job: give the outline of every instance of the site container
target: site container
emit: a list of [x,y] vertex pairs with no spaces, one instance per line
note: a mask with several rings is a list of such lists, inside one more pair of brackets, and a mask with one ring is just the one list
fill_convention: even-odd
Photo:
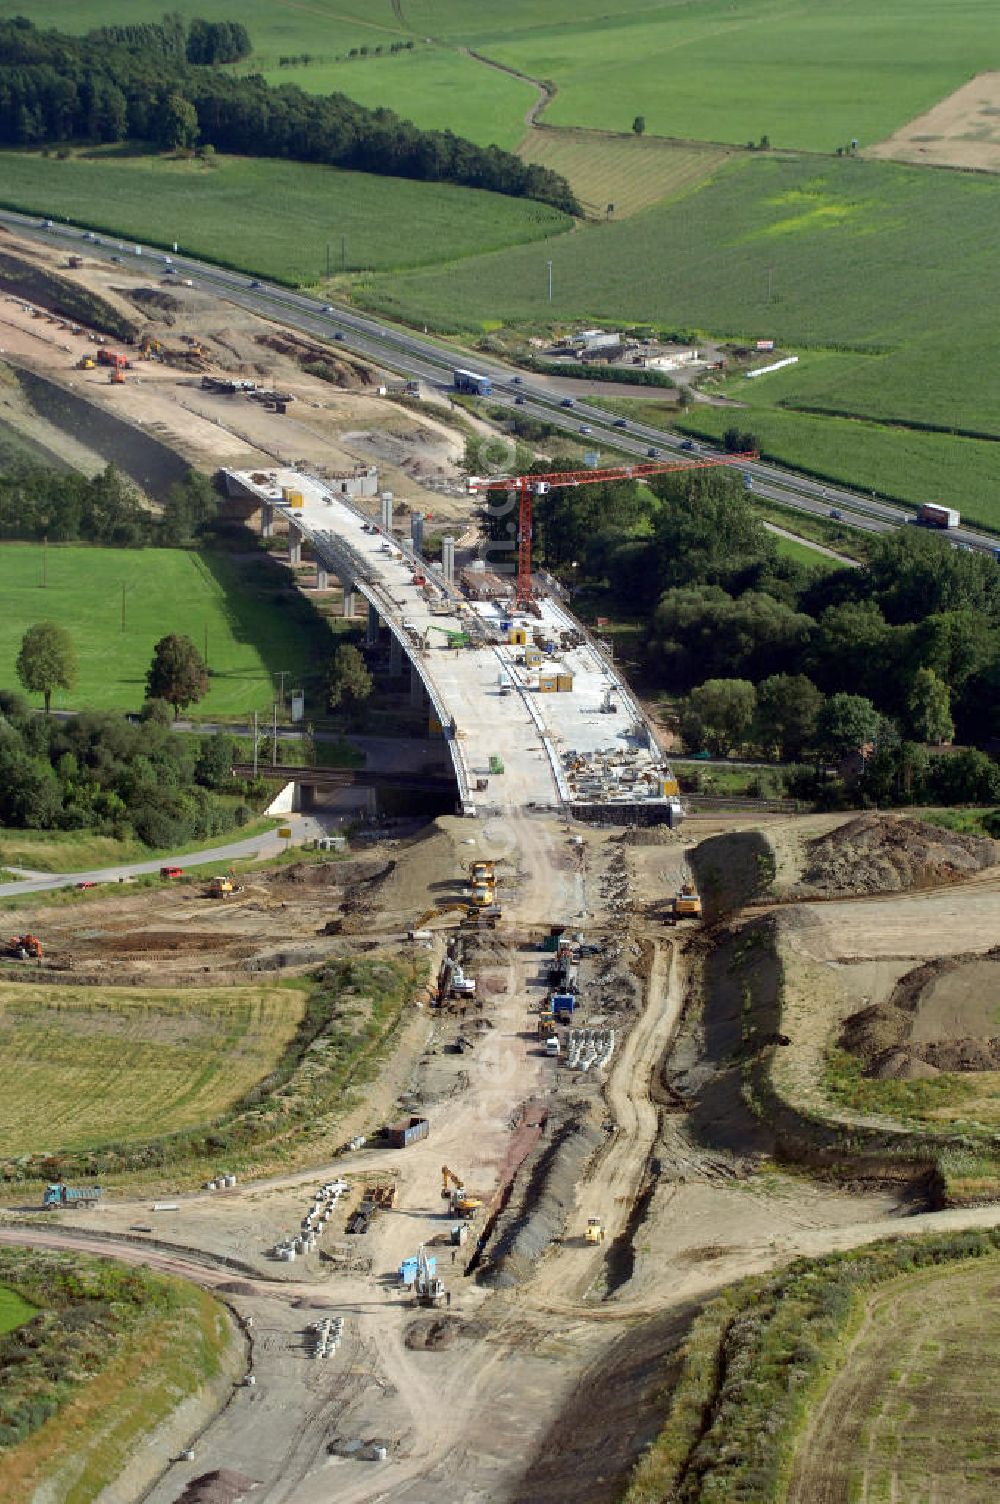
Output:
[[571,692],[573,689],[573,675],[569,673],[561,673],[556,675],[556,687],[559,692]]
[[429,1123],[427,1119],[417,1116],[411,1116],[392,1125],[386,1130],[386,1136],[391,1147],[398,1148],[404,1148],[419,1140],[429,1136]]

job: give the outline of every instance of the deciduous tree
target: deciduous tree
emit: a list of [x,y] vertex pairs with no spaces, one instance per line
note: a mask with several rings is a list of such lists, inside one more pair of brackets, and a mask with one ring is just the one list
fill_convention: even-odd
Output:
[[147,674],[147,699],[163,699],[173,706],[175,719],[179,716],[181,710],[201,700],[207,691],[209,680],[207,667],[191,639],[183,634],[168,634],[155,644],[153,660]]
[[52,690],[58,688],[69,690],[76,683],[77,665],[75,649],[69,633],[60,625],[50,622],[42,622],[31,627],[24,633],[16,664],[16,672],[21,683],[28,692],[43,694],[45,714],[49,714]]

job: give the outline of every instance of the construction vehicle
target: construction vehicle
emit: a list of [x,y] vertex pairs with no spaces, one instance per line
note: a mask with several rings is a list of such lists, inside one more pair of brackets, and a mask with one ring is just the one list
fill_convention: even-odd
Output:
[[446,1164],[442,1169],[442,1198],[448,1200],[451,1213],[471,1219],[482,1206],[482,1200],[466,1192],[464,1183]]
[[491,860],[477,860],[470,864],[469,870],[473,883],[496,883],[496,863]]
[[418,1251],[414,1290],[419,1305],[436,1307],[444,1297],[445,1291],[443,1282],[433,1269],[422,1244]]
[[242,891],[241,887],[235,883],[229,875],[218,875],[211,878],[205,896],[224,899]]
[[603,1220],[599,1217],[589,1217],[584,1236],[586,1244],[599,1245],[604,1242],[606,1234]]
[[141,336],[139,348],[140,356],[144,359],[159,359],[162,354],[162,344],[156,337],[146,333]]
[[473,907],[480,909],[488,907],[496,903],[496,890],[492,883],[475,883],[471,889],[470,896]]
[[44,1208],[92,1204],[100,1200],[103,1190],[99,1187],[72,1187],[61,1183],[49,1184],[44,1192],[43,1203]]
[[539,1014],[537,1021],[537,1036],[539,1040],[544,1043],[547,1039],[554,1036],[556,1027],[554,1019],[551,1014]]
[[130,368],[126,356],[105,346],[101,346],[97,352],[97,361],[98,365],[110,366],[124,370]]
[[27,933],[10,937],[7,948],[8,954],[20,960],[41,959],[44,954],[42,943],[34,934]]
[[667,915],[668,922],[674,924],[683,919],[700,919],[702,915],[702,902],[700,896],[691,882],[685,882],[672,900]]
[[110,372],[109,379],[110,384],[125,384],[125,377],[122,368],[116,365]]
[[447,647],[451,649],[464,648],[470,646],[470,638],[468,633],[441,627],[431,624],[427,629],[427,633],[436,632],[444,635],[447,639]]
[[88,354],[84,354],[75,365],[75,369],[82,370],[91,370],[95,368],[96,363],[94,357]]
[[[487,478],[469,478],[469,490],[477,494],[498,489],[518,496],[518,517],[516,534],[518,557],[514,598],[516,608],[538,613],[532,570],[532,509],[534,496],[547,496],[553,489],[591,484],[602,484],[622,480],[642,480],[649,476],[716,466],[739,466],[758,457],[757,452],[715,456],[691,460],[660,460],[656,449],[649,449],[650,461],[625,461],[610,467],[530,475],[500,475]],[[561,405],[572,406],[574,398],[564,398]]]
[[544,1052],[547,1057],[556,1058],[560,1056],[561,1050],[559,1039],[553,1034],[544,1040]]

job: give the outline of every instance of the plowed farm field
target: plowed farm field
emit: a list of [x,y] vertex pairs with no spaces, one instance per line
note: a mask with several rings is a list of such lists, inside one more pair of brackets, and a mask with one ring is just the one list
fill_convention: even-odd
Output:
[[986,1504],[996,1498],[996,1440],[1000,1417],[1000,1261],[986,1258],[952,1268],[926,1271],[894,1281],[868,1298],[858,1333],[848,1347],[799,1444],[788,1504],[840,1504],[846,1500],[904,1501],[908,1504]]
[[164,1134],[210,1122],[270,1072],[293,1037],[306,1005],[307,990],[292,986],[184,990],[11,985],[0,988],[0,1156],[94,1147]]
[[730,154],[723,147],[677,144],[651,138],[569,129],[537,129],[530,131],[517,152],[525,160],[545,167],[566,177],[589,218],[624,218],[665,198],[681,193],[708,179]]

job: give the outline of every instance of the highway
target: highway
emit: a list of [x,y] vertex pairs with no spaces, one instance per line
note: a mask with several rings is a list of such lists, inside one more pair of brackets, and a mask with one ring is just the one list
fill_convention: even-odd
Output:
[[[0,211],[0,224],[48,243],[68,243],[95,256],[120,260],[134,271],[148,265],[152,275],[170,275],[165,268],[249,310],[316,337],[343,341],[346,347],[405,377],[450,390],[454,366],[465,364],[493,381],[492,403],[518,410],[579,438],[582,425],[592,446],[639,458],[676,453],[680,460],[690,453],[690,440],[663,429],[629,420],[624,428],[583,396],[572,398],[572,407],[554,383],[567,378],[522,376],[493,359],[461,350],[357,311],[318,302],[314,297],[181,255],[172,256],[144,247],[138,256],[135,244],[113,237],[11,211]],[[758,460],[744,467],[756,495],[802,512],[828,517],[835,511],[843,524],[864,531],[883,532],[915,520],[913,511]],[[998,539],[962,526],[947,533],[953,544],[998,555]],[[698,442],[693,451],[703,456],[720,452],[712,446]],[[956,498],[939,497],[940,504],[951,505]],[[585,392],[586,382],[574,384]]]

